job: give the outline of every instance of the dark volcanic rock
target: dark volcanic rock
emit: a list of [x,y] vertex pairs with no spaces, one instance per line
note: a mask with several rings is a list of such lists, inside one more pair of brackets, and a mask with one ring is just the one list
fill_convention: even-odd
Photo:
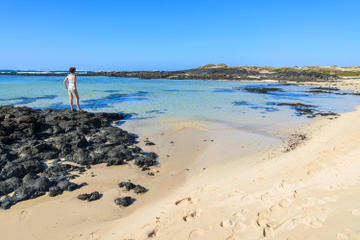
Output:
[[133,189],[136,194],[144,193],[148,191],[149,190],[144,187],[140,185],[135,185],[137,186]]
[[50,197],[54,197],[63,193],[63,191],[60,187],[56,186],[53,186],[49,188],[49,195]]
[[127,191],[129,191],[135,188],[137,186],[131,182],[127,181],[129,182],[122,182],[117,185],[121,188],[126,188]]
[[295,110],[296,111],[296,115],[301,116],[303,115],[308,117],[309,118],[313,118],[319,116],[338,116],[338,114],[330,111],[326,112],[324,111],[320,111],[320,110],[315,107],[317,106],[307,104],[299,103],[279,103],[269,102],[268,105],[287,106],[288,106]]
[[315,106],[313,105],[305,104],[297,102],[298,103],[279,103],[275,105],[280,106],[289,106],[299,108],[315,108]]
[[140,185],[137,185],[129,181],[127,182],[122,182],[117,185],[121,188],[125,188],[127,191],[134,190],[135,193],[137,194],[144,193],[148,191],[148,189]]
[[284,92],[284,90],[280,88],[261,87],[245,87],[242,89],[248,92],[256,93],[267,94],[273,92]]
[[[79,176],[75,173],[81,174],[93,164],[105,163],[109,166],[125,164],[132,159],[140,167],[147,167],[156,164],[157,155],[153,153],[146,153],[136,146],[136,136],[110,124],[125,118],[124,114],[107,113],[72,112],[68,110],[55,110],[51,109],[39,110],[23,107],[1,106],[0,111],[0,197],[4,197],[0,201],[0,206],[5,209],[20,201],[35,198],[49,192],[49,196],[53,197],[63,193],[63,191],[73,191],[85,185],[71,182],[71,180]],[[95,193],[88,198],[94,200],[99,196]],[[63,160],[69,161],[76,164],[64,164]],[[11,197],[6,195],[12,193]]]
[[34,188],[40,191],[44,191],[45,192],[49,190],[49,189],[52,185],[52,184],[48,178],[42,176],[35,180],[36,181],[32,184]]
[[294,71],[284,71],[284,72],[269,74],[268,76],[273,79],[280,80],[287,80],[300,82],[303,81],[324,81],[328,80],[329,81],[338,79],[338,77],[333,75],[325,74],[317,72]]
[[149,156],[140,156],[135,159],[135,165],[139,166],[140,167],[148,167],[154,165],[156,163],[156,159]]
[[148,141],[144,144],[147,146],[152,146],[156,144],[150,141]]
[[118,198],[114,200],[115,204],[121,206],[126,207],[132,204],[136,199],[132,198],[128,196],[120,198]]
[[19,178],[13,177],[8,179],[7,179],[4,181],[0,181],[0,195],[2,196],[8,194],[12,192],[22,184]]
[[100,199],[101,195],[99,192],[95,191],[96,192],[93,192],[89,194],[81,194],[77,196],[78,199],[83,200],[92,201]]

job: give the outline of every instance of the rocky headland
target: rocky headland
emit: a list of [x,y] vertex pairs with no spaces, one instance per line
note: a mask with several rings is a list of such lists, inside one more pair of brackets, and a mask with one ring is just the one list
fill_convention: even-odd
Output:
[[[172,71],[98,71],[78,72],[77,76],[98,76],[121,77],[133,78],[150,79],[204,80],[221,80],[244,81],[275,81],[286,84],[306,85],[310,86],[332,88],[360,92],[360,66],[348,67],[326,66],[284,67],[276,68],[272,67],[244,66],[229,66],[225,64],[208,64],[196,68]],[[0,75],[40,76],[65,76],[67,72],[53,72],[55,71],[46,72],[34,71],[30,72],[20,71],[0,70]]]
[[[333,81],[339,78],[338,76],[333,74],[322,71],[318,71],[314,69],[306,70],[301,70],[293,68],[288,68],[282,71],[279,71],[274,68],[248,67],[231,67],[224,64],[215,65],[211,64],[192,69],[173,71],[110,71],[78,73],[78,75],[89,76],[102,76],[125,77],[130,77],[146,79],[191,79],[214,80],[277,80],[281,81],[285,80],[294,81]],[[0,75],[23,75],[60,76],[65,75],[65,73],[61,73],[47,72],[49,73],[33,72],[29,73],[23,72],[2,72]]]

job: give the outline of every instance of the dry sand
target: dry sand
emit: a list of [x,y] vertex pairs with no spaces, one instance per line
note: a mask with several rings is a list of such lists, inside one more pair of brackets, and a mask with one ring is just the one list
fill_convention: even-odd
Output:
[[[153,168],[156,176],[147,176],[133,165],[108,167],[101,165],[94,167],[76,181],[81,182],[86,181],[90,185],[73,192],[66,192],[62,195],[54,198],[44,196],[34,200],[18,203],[9,210],[0,212],[0,239],[54,240],[83,239],[93,240],[158,239],[204,239],[208,240],[237,239],[360,239],[360,123],[360,107],[355,112],[343,114],[335,120],[320,119],[302,128],[301,132],[306,133],[309,139],[303,142],[294,150],[285,153],[280,139],[269,135],[218,125],[206,129],[185,124],[166,134],[149,136],[158,145],[152,146],[143,146],[145,150],[156,151],[160,156],[160,165]],[[127,180],[127,178],[150,189],[148,193],[136,196],[117,187],[118,182]],[[95,189],[104,195],[99,201],[85,202],[76,199],[77,194],[94,191]],[[138,200],[129,208],[121,208],[115,205],[113,201],[116,197],[128,195],[133,196]]]

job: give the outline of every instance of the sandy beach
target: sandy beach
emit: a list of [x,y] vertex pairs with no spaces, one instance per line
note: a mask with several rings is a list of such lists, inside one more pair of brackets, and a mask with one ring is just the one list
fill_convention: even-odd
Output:
[[[1,239],[60,239],[118,240],[127,239],[298,239],[360,239],[360,162],[358,158],[360,151],[358,140],[360,136],[360,107],[354,112],[342,114],[335,119],[320,118],[309,124],[283,130],[277,135],[269,135],[259,132],[233,128],[219,124],[205,127],[192,122],[177,124],[172,131],[160,134],[140,136],[141,147],[147,151],[153,151],[159,154],[159,164],[150,170],[155,176],[146,175],[133,165],[107,167],[103,164],[97,165],[75,180],[77,184],[86,181],[89,185],[73,192],[67,192],[54,198],[43,196],[33,200],[21,202],[0,214],[0,225]],[[136,203],[124,209],[112,203],[114,199],[127,193],[116,185],[128,179],[149,188],[149,192],[137,198]],[[78,194],[97,190],[104,195],[100,200],[92,202],[82,202],[77,199]],[[291,137],[293,133],[306,135],[306,139],[302,141],[295,140],[295,144],[289,152]],[[156,146],[147,146],[142,142],[147,138],[156,143]]]
[[[193,164],[199,163],[206,164],[206,160],[218,162],[200,173],[188,176],[177,190],[160,201],[144,208],[149,210],[146,215],[150,220],[145,220],[143,212],[138,211],[127,218],[108,223],[105,229],[94,234],[95,239],[145,239],[150,236],[156,239],[188,239],[347,239],[359,239],[360,224],[358,219],[360,215],[359,194],[359,163],[358,158],[360,151],[357,141],[360,131],[356,124],[360,117],[359,108],[356,112],[345,114],[335,120],[320,120],[302,129],[311,138],[292,151],[282,154],[280,149],[260,153],[249,156],[229,156],[232,160],[224,164],[223,150],[221,146],[209,148],[200,155]],[[136,232],[135,234],[128,234],[128,230]]]

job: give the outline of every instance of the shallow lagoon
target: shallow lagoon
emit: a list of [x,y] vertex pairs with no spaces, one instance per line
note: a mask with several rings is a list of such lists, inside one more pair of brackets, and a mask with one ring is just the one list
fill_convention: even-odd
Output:
[[[360,96],[338,95],[326,93],[315,94],[309,93],[310,87],[259,82],[228,81],[194,80],[143,79],[94,76],[79,76],[78,81],[78,90],[81,97],[81,104],[84,110],[96,112],[102,111],[115,112],[123,112],[131,115],[124,125],[132,129],[151,127],[159,130],[170,124],[175,125],[181,122],[191,122],[203,126],[209,123],[219,123],[238,128],[247,128],[265,130],[272,130],[308,121],[305,116],[298,116],[295,110],[288,106],[277,106],[273,103],[300,103],[315,105],[319,110],[324,111],[344,112],[353,111],[355,106],[360,104]],[[0,76],[0,105],[27,106],[37,108],[68,108],[68,96],[63,84],[64,77],[50,76]],[[248,87],[262,88],[261,87],[281,88],[283,91],[264,94],[244,91]]]

